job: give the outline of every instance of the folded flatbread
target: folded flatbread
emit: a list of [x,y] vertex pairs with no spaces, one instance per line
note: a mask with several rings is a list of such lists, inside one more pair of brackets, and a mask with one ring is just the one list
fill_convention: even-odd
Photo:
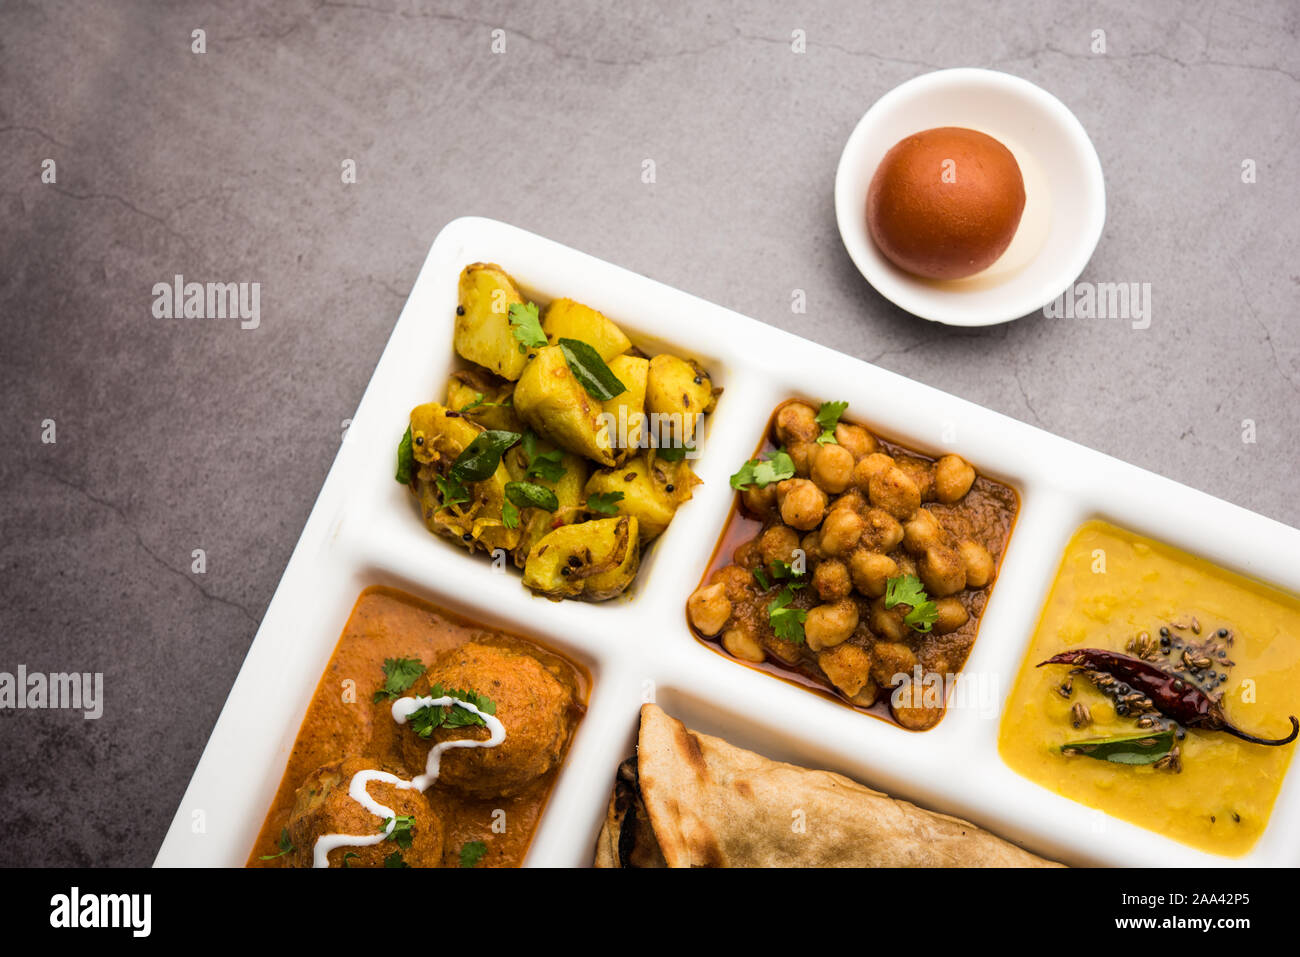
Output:
[[597,846],[596,867],[1059,867],[967,822],[925,810],[867,788],[841,775],[776,762],[713,737],[693,732],[652,703],[642,707],[637,757],[622,764]]

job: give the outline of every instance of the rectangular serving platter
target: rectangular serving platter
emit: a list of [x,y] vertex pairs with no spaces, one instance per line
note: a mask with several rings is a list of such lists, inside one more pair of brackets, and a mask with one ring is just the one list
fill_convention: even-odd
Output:
[[[966,401],[820,346],[518,228],[484,218],[462,218],[449,223],[435,240],[365,393],[157,857],[156,866],[243,866],[276,791],[305,711],[359,592],[368,585],[389,584],[485,624],[535,638],[583,663],[593,674],[592,698],[525,861],[528,866],[589,866],[618,763],[633,753],[641,703],[653,699],[689,726],[783,761],[837,771],[923,807],[968,819],[1043,856],[1080,866],[1297,866],[1300,862],[1300,782],[1289,772],[1265,832],[1249,855],[1229,859],[1194,849],[1061,797],[1021,777],[1002,763],[996,743],[1001,712],[1069,538],[1085,520],[1099,517],[1293,593],[1300,593],[1300,531]],[[933,731],[909,732],[728,660],[696,640],[687,626],[683,605],[707,566],[733,502],[728,477],[754,450],[777,403],[791,397],[849,400],[848,418],[923,452],[959,454],[1021,494],[1021,510],[971,654],[957,682],[990,682],[993,707],[953,708]],[[413,406],[442,396],[448,374],[458,366],[450,335],[460,270],[472,261],[498,262],[539,300],[570,296],[611,316],[640,345],[662,343],[701,361],[725,390],[708,420],[696,469],[703,483],[652,548],[629,594],[607,603],[554,602],[529,594],[517,576],[428,533],[393,474],[394,452]]]

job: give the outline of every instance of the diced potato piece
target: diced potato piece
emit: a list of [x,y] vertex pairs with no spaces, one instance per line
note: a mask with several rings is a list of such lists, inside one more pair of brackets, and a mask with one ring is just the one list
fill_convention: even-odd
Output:
[[586,495],[621,492],[624,497],[615,504],[620,514],[635,516],[638,521],[642,542],[650,542],[666,529],[679,505],[691,498],[693,487],[700,481],[694,474],[687,459],[672,463],[657,459],[651,462],[652,452],[647,451],[616,468],[594,472],[586,484]]
[[634,517],[621,516],[564,526],[548,533],[533,546],[525,564],[523,583],[529,589],[552,598],[578,598],[597,602],[613,597],[625,590],[635,576],[640,556],[637,521]]
[[645,428],[645,395],[650,360],[634,356],[622,355],[614,358],[608,362],[609,368],[626,387],[624,392],[603,403],[604,411],[613,417],[610,436],[617,461],[622,462],[639,451]]
[[598,311],[567,298],[554,300],[547,309],[542,320],[542,327],[551,344],[555,345],[559,338],[570,338],[589,343],[608,364],[611,359],[624,353],[631,347],[631,342],[618,326]]
[[[706,371],[679,357],[667,354],[653,356],[649,363],[645,401],[648,413],[672,417],[673,429],[680,429],[682,437],[688,442],[694,441],[699,414],[711,411],[715,403],[712,383]],[[660,425],[660,435],[666,435],[669,426]]]
[[528,359],[513,334],[509,321],[509,309],[512,304],[522,304],[525,300],[509,275],[496,264],[475,263],[466,267],[461,274],[459,285],[459,308],[455,319],[453,341],[456,352],[463,357],[509,380],[518,379]]
[[446,407],[451,410],[464,412],[467,418],[487,429],[521,432],[522,426],[513,409],[513,384],[479,370],[461,370],[452,375],[448,383]]
[[460,454],[483,429],[437,403],[429,403],[415,408],[411,414],[412,449],[416,460],[415,491],[424,521],[431,531],[448,536],[471,550],[481,548],[490,552],[498,548],[509,551],[518,545],[522,532],[520,528],[505,528],[502,516],[505,484],[511,479],[504,463],[499,464],[494,474],[484,481],[468,483],[470,501],[444,507],[435,480],[447,472]]
[[613,466],[615,458],[608,429],[602,420],[603,404],[592,398],[574,377],[560,348],[555,345],[538,349],[535,357],[525,368],[516,385],[514,400],[516,414],[543,437],[568,450],[585,456],[604,466]]
[[[559,461],[565,472],[554,483],[536,475],[526,475],[526,457],[521,446],[516,446],[507,453],[504,460],[512,481],[533,483],[552,489],[557,497],[558,507],[553,513],[537,508],[524,509],[521,513],[522,536],[514,551],[514,564],[523,569],[528,554],[535,543],[552,530],[575,521],[582,513],[581,506],[584,500],[584,489],[590,469],[586,458],[565,451]],[[554,447],[543,441],[538,441],[538,455],[552,451]]]

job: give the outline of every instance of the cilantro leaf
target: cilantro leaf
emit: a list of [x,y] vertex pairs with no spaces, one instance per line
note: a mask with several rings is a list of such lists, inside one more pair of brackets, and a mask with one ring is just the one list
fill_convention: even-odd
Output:
[[509,501],[502,502],[502,521],[505,528],[510,529],[518,527],[520,518],[520,512],[518,508]]
[[350,869],[350,859],[354,858],[359,859],[360,855],[352,851],[346,851],[342,858],[342,869]]
[[515,303],[510,305],[508,321],[513,335],[519,344],[519,351],[524,354],[528,349],[546,347],[548,341],[542,329],[537,306],[531,302],[526,303]]
[[846,401],[823,402],[814,420],[823,430],[821,434],[816,440],[819,444],[836,443],[834,431],[840,417],[850,404]]
[[397,461],[395,477],[398,482],[406,485],[410,484],[416,467],[416,463],[413,452],[412,433],[409,424],[397,448]]
[[267,861],[276,859],[294,851],[296,848],[290,838],[287,827],[282,829],[278,844],[280,851],[276,854],[260,856],[259,860]]
[[400,848],[409,849],[413,842],[413,833],[415,821],[414,816],[399,816],[385,819],[380,828],[381,833],[387,829],[390,821],[394,822],[392,829],[385,839],[396,842]]
[[772,583],[761,567],[752,570],[753,576],[764,591],[770,590]]
[[484,841],[473,841],[463,845],[460,851],[459,858],[461,868],[475,868],[487,852],[487,847]]
[[596,493],[589,496],[585,507],[590,511],[604,515],[614,515],[618,513],[617,503],[624,498],[624,492],[611,492],[607,493]]
[[[412,712],[408,719],[413,730],[422,738],[428,738],[435,729],[487,725],[482,717],[466,708],[454,705],[427,705]],[[469,703],[485,714],[492,715],[496,713],[496,704],[485,695],[469,690],[444,689],[441,683],[435,683],[428,696],[435,699],[449,697]]]
[[901,604],[910,606],[910,610],[904,618],[904,623],[921,633],[929,633],[938,616],[936,602],[930,601],[919,578],[913,574],[890,578],[887,583],[884,605],[887,610]]
[[749,460],[729,479],[733,489],[742,490],[751,485],[761,488],[773,483],[791,478],[796,474],[792,458],[782,449],[777,449],[763,458]]
[[393,869],[408,868],[411,866],[405,862],[400,851],[395,851],[384,859],[384,868]]
[[471,496],[467,488],[460,482],[451,476],[445,477],[435,477],[435,482],[440,494],[443,507],[450,507],[457,504],[462,504],[471,501]]
[[804,624],[807,618],[807,611],[791,607],[793,591],[788,584],[768,606],[769,620],[776,636],[780,639],[795,644],[803,644],[805,639]]
[[410,688],[424,671],[424,667],[420,659],[408,658],[385,658],[383,668],[386,679],[384,687],[373,694],[372,701],[377,702],[385,698],[391,701]]

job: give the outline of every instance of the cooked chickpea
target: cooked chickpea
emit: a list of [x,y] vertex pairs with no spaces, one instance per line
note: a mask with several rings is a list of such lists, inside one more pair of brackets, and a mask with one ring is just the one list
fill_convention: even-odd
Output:
[[688,615],[694,627],[706,636],[714,636],[725,626],[732,614],[732,602],[727,598],[725,584],[720,582],[698,588],[689,598],[687,604]]
[[883,509],[871,508],[865,514],[866,527],[861,544],[875,551],[886,552],[892,551],[904,539],[904,530],[900,522]]
[[839,509],[828,514],[821,526],[820,545],[823,554],[834,557],[847,555],[857,546],[864,528],[864,521],[856,512],[846,509]]
[[870,680],[871,654],[858,645],[850,643],[842,643],[833,648],[822,652],[818,656],[818,665],[833,685],[847,696],[855,696]]
[[758,546],[762,564],[767,566],[777,561],[791,561],[794,552],[799,546],[799,536],[797,531],[785,525],[779,524],[767,528],[760,536]]
[[900,642],[884,642],[878,641],[872,646],[873,663],[871,672],[873,680],[882,687],[893,687],[903,680],[899,676],[911,677],[917,662],[917,657],[910,647]]
[[966,585],[965,565],[960,555],[956,550],[942,545],[928,549],[918,563],[919,576],[930,596],[937,597],[951,595],[964,589]]
[[853,457],[855,461],[877,451],[878,444],[874,436],[865,429],[859,426],[842,423],[838,423],[835,430],[835,437],[838,444],[848,450]]
[[848,567],[844,562],[837,559],[829,559],[818,562],[812,576],[812,586],[823,601],[833,601],[846,598],[850,595],[853,585]]
[[968,587],[981,588],[987,585],[992,578],[994,570],[994,563],[990,554],[984,546],[970,539],[965,539],[959,545],[959,552],[964,563],[966,571],[966,583]]
[[819,447],[816,442],[795,441],[789,444],[787,451],[794,465],[796,475],[803,477],[809,477],[814,457]]
[[828,513],[840,509],[852,511],[864,516],[869,507],[864,496],[855,489],[850,489],[832,500],[828,508]]
[[894,460],[889,456],[883,453],[875,452],[867,455],[856,462],[852,476],[853,485],[864,491],[868,489],[871,478],[894,465]]
[[896,606],[891,609],[884,608],[884,600],[882,596],[872,601],[869,623],[870,631],[877,636],[895,642],[902,642],[912,630],[903,622],[904,614],[901,606]]
[[944,708],[924,705],[917,707],[894,705],[891,697],[891,711],[896,721],[905,728],[916,731],[928,730],[938,723],[943,714]]
[[783,521],[794,528],[806,531],[817,527],[822,521],[828,500],[826,494],[812,482],[806,479],[792,479],[781,482],[778,487],[778,497]]
[[844,641],[854,632],[859,622],[858,606],[852,599],[846,599],[836,602],[815,606],[809,610],[804,626],[806,643],[811,650],[818,651],[835,646]]
[[913,517],[903,527],[903,544],[907,551],[915,555],[923,555],[929,548],[943,544],[943,529],[933,514],[925,508],[919,508]]
[[821,549],[820,542],[820,530],[816,529],[805,534],[800,542],[800,550],[803,554],[805,568],[808,563],[815,563],[826,558]]
[[926,461],[914,458],[900,456],[896,461],[897,466],[910,477],[920,493],[922,501],[933,500],[934,496],[934,477],[932,465]]
[[852,703],[860,707],[869,707],[875,704],[880,692],[880,688],[875,681],[869,678],[868,680],[858,692],[850,698]]
[[738,564],[732,564],[718,570],[712,577],[711,584],[722,584],[727,599],[732,602],[744,601],[752,597],[755,592],[755,581],[750,570]]
[[950,454],[942,457],[936,462],[934,471],[935,493],[939,501],[946,504],[956,503],[968,493],[976,477],[975,469],[960,456]]
[[900,521],[904,521],[912,517],[921,504],[921,497],[917,486],[905,472],[896,466],[890,466],[871,477],[868,484],[868,494],[872,505],[882,509]]
[[787,665],[794,665],[800,660],[803,646],[773,636],[763,638],[761,642],[763,648],[768,655]]
[[721,643],[724,649],[736,658],[754,663],[761,663],[766,659],[766,654],[761,644],[750,635],[747,630],[740,628],[730,628],[722,634]]
[[870,597],[877,598],[885,594],[888,579],[898,574],[898,564],[887,555],[861,548],[854,551],[850,557],[850,570],[853,583],[861,593]]
[[854,466],[853,454],[840,445],[828,443],[817,447],[811,458],[811,477],[816,484],[829,494],[836,495],[848,488],[851,483]]
[[969,616],[965,607],[958,597],[945,597],[936,601],[937,618],[932,627],[934,631],[940,634],[946,634],[958,630],[967,623]]
[[779,443],[788,447],[795,441],[812,442],[819,436],[822,430],[816,421],[816,410],[802,402],[791,402],[782,406],[776,414],[774,430]]
[[775,485],[768,485],[761,488],[754,486],[746,487],[741,494],[745,508],[754,514],[763,517],[776,510],[777,491]]

